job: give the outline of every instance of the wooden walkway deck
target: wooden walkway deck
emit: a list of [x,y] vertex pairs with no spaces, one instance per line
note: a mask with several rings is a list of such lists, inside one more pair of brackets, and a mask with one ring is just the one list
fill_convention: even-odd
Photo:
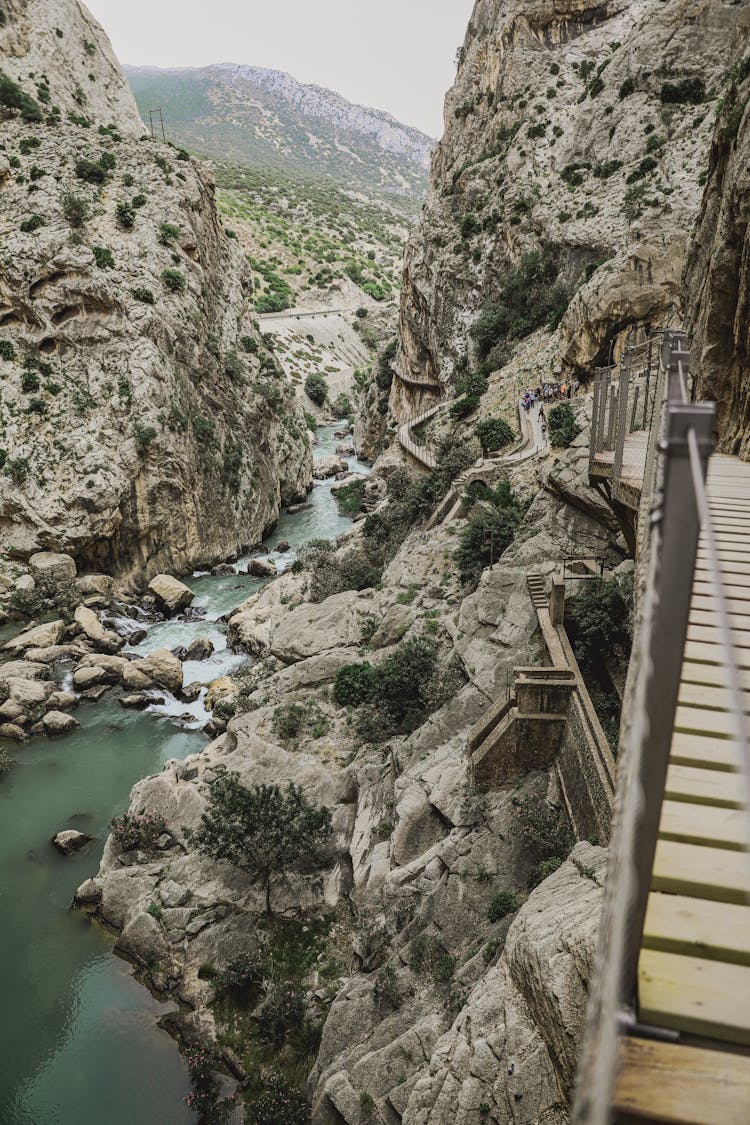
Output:
[[[725,668],[703,536],[699,548],[667,782],[639,965],[639,1021],[680,1035],[676,1044],[633,1038],[622,1040],[615,1106],[617,1122],[649,1120],[707,1125],[749,1125],[750,1116],[750,813],[745,806]],[[708,493],[739,660],[747,720],[750,725],[750,464],[716,454],[709,464]]]

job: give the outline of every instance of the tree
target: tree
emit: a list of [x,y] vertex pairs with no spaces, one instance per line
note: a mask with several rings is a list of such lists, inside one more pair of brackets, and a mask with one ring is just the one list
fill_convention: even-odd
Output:
[[496,451],[511,443],[514,439],[514,433],[508,424],[504,419],[496,417],[490,417],[479,422],[475,428],[475,432],[481,443],[483,453]]
[[569,404],[563,403],[551,408],[548,416],[550,441],[553,446],[569,446],[581,431],[576,421],[574,412]]
[[324,377],[318,373],[312,373],[307,378],[304,387],[305,391],[308,396],[317,406],[322,407],[328,397],[328,386]]
[[320,850],[331,834],[331,814],[328,809],[315,807],[307,801],[300,788],[291,783],[285,791],[275,785],[258,785],[249,789],[242,785],[237,773],[225,773],[210,784],[209,810],[203,814],[201,827],[187,835],[201,853],[219,861],[227,861],[259,879],[264,887],[266,912],[271,915],[271,891],[274,880],[302,867],[304,861],[321,866]]

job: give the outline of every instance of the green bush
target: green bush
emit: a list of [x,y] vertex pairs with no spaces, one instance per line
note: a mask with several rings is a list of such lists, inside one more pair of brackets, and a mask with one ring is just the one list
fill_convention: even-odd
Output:
[[663,104],[700,104],[706,100],[705,82],[699,77],[693,77],[684,79],[675,83],[665,81],[661,86],[660,97]]
[[272,1073],[263,1075],[263,1086],[260,1092],[253,1097],[249,1103],[247,1121],[249,1125],[310,1125],[310,1115],[306,1100],[302,1092],[294,1086],[286,1076],[280,1073]]
[[145,287],[136,287],[132,290],[132,294],[135,299],[141,302],[149,304],[154,304],[155,298],[151,290]]
[[186,279],[184,274],[180,271],[174,268],[167,268],[162,271],[161,278],[164,285],[167,289],[173,292],[181,292],[185,290],[186,286]]
[[38,103],[4,72],[0,69],[0,108],[17,110],[25,121],[32,123],[39,123],[43,121],[44,114]]
[[291,740],[298,737],[304,724],[306,713],[305,709],[300,705],[292,703],[277,707],[274,712],[272,724],[275,734],[283,740]]
[[242,384],[245,376],[245,365],[243,361],[235,351],[230,351],[224,354],[224,369],[225,373],[232,382],[236,384]]
[[537,798],[513,798],[519,825],[519,834],[525,845],[526,854],[536,866],[529,883],[534,886],[550,873],[558,868],[567,857],[574,843],[574,839],[566,818],[559,810],[552,809],[546,802]]
[[99,185],[104,184],[107,179],[107,171],[101,163],[82,158],[77,161],[75,167],[75,174],[77,178],[90,184]]
[[99,268],[115,268],[115,261],[113,253],[111,249],[98,246],[94,246],[93,251],[96,264]]
[[116,158],[113,153],[105,151],[100,154],[98,164],[106,171],[112,171],[116,166]]
[[634,93],[636,88],[635,80],[631,77],[629,77],[623,81],[618,90],[618,96],[620,100],[623,100]]
[[513,494],[511,486],[506,482],[500,482],[494,490],[487,489],[473,497],[484,500],[483,508],[470,518],[462,532],[455,556],[462,580],[466,582],[475,579],[485,567],[494,565],[513,540],[519,524],[523,516],[523,509]]
[[75,229],[79,229],[84,226],[90,215],[90,207],[87,201],[83,197],[79,196],[72,192],[64,192],[61,199],[63,214],[70,226]]
[[515,436],[511,428],[503,418],[492,417],[480,421],[475,428],[475,434],[479,438],[484,454],[502,449],[513,442]]
[[40,387],[40,380],[36,371],[27,368],[22,372],[21,388],[24,393],[30,393],[38,391]]
[[317,406],[322,407],[328,398],[328,386],[324,377],[318,373],[312,373],[307,378],[304,385],[305,392],[308,396]]
[[146,451],[158,434],[156,430],[153,426],[145,426],[140,423],[136,422],[133,427],[137,450],[142,453]]
[[631,644],[630,625],[630,608],[626,602],[622,588],[615,577],[608,580],[593,580],[583,584],[584,588],[571,603],[570,611],[571,637],[577,658],[584,668],[594,670],[606,668],[607,657],[618,647],[628,653]]
[[485,308],[471,329],[481,359],[485,359],[500,342],[524,338],[543,325],[557,327],[569,303],[570,291],[557,280],[559,271],[556,252],[549,248],[524,254],[518,267],[507,275],[496,303]]
[[3,360],[10,361],[14,360],[16,353],[14,346],[10,341],[4,340],[0,340],[0,356]]
[[461,235],[463,239],[468,240],[472,238],[481,232],[482,226],[475,214],[470,212],[464,215],[461,224]]
[[277,1048],[281,1048],[291,1031],[303,1022],[305,1013],[304,996],[301,986],[293,981],[273,983],[268,994],[256,1016],[259,1038]]
[[634,170],[631,171],[626,178],[626,181],[629,185],[642,179],[657,167],[657,160],[652,156],[647,156],[642,159]]
[[124,201],[117,204],[115,212],[117,224],[122,230],[132,230],[135,224],[136,212],[132,205]]
[[159,241],[164,245],[170,245],[179,238],[180,232],[179,227],[164,221],[159,224]]
[[27,219],[20,223],[19,228],[21,232],[27,233],[31,233],[45,225],[44,219],[38,214],[34,213],[27,218]]
[[253,336],[242,336],[240,339],[240,343],[244,351],[249,354],[257,354],[258,350],[258,343]]
[[552,445],[568,447],[581,431],[576,421],[574,411],[568,403],[562,403],[551,407],[548,416],[548,422],[549,438]]
[[357,479],[335,490],[333,494],[339,510],[342,515],[353,517],[362,511],[365,487],[365,479]]
[[333,690],[333,697],[336,703],[342,706],[359,706],[370,701],[375,689],[376,673],[372,666],[367,662],[355,664],[346,665],[338,669],[336,673]]
[[350,399],[345,393],[341,393],[331,405],[331,410],[334,416],[340,419],[353,416],[353,407]]
[[510,914],[518,910],[520,906],[520,902],[515,894],[508,892],[500,892],[494,896],[489,906],[487,913],[488,920],[493,923],[501,920]]
[[389,391],[390,389],[393,377],[392,364],[398,350],[398,339],[394,338],[386,346],[381,353],[378,359],[376,373],[376,382],[379,389],[384,392]]

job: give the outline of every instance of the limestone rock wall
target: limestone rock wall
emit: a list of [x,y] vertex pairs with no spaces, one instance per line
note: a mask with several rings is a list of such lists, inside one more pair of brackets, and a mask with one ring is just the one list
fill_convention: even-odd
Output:
[[[129,91],[100,29],[75,0],[5,5],[8,20],[0,30],[0,64],[43,109],[43,121],[23,120],[11,110],[2,122],[0,158],[0,449],[0,535],[4,550],[21,558],[47,548],[73,553],[81,566],[116,573],[182,571],[227,557],[259,539],[278,516],[280,505],[302,496],[311,482],[311,458],[305,424],[292,393],[250,319],[248,270],[236,243],[226,237],[218,220],[211,177],[185,154],[143,136]],[[92,64],[82,104],[70,102],[71,51]],[[49,80],[49,100],[38,101],[42,76]],[[52,57],[49,35],[62,46]]]
[[[608,0],[478,0],[472,15],[455,84],[446,99],[446,130],[433,159],[431,190],[423,216],[408,245],[401,311],[402,369],[414,378],[437,378],[446,385],[473,360],[470,328],[481,309],[495,299],[506,275],[524,254],[546,245],[558,256],[559,279],[575,293],[560,329],[559,358],[565,369],[581,370],[607,357],[621,330],[633,323],[661,323],[680,312],[682,273],[689,234],[700,205],[717,97],[725,90],[728,67],[743,49],[748,29],[748,7],[719,0]],[[392,402],[398,417],[416,407],[413,393],[400,384]]]
[[693,345],[693,370],[697,377],[697,395],[716,401],[721,450],[750,459],[750,114],[747,107],[750,94],[750,67],[744,65],[736,73],[715,127],[707,184],[701,212],[689,252],[685,280],[689,327]]

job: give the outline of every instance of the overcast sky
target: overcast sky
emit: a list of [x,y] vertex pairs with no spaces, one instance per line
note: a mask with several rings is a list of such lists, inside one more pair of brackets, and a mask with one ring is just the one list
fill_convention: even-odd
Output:
[[235,62],[289,71],[297,80],[325,85],[355,102],[391,112],[400,120],[439,138],[442,132],[442,110],[444,95],[453,82],[455,49],[462,44],[474,0],[209,0],[86,0],[87,5],[104,27],[121,62],[137,65],[169,66],[199,66],[222,62]]

